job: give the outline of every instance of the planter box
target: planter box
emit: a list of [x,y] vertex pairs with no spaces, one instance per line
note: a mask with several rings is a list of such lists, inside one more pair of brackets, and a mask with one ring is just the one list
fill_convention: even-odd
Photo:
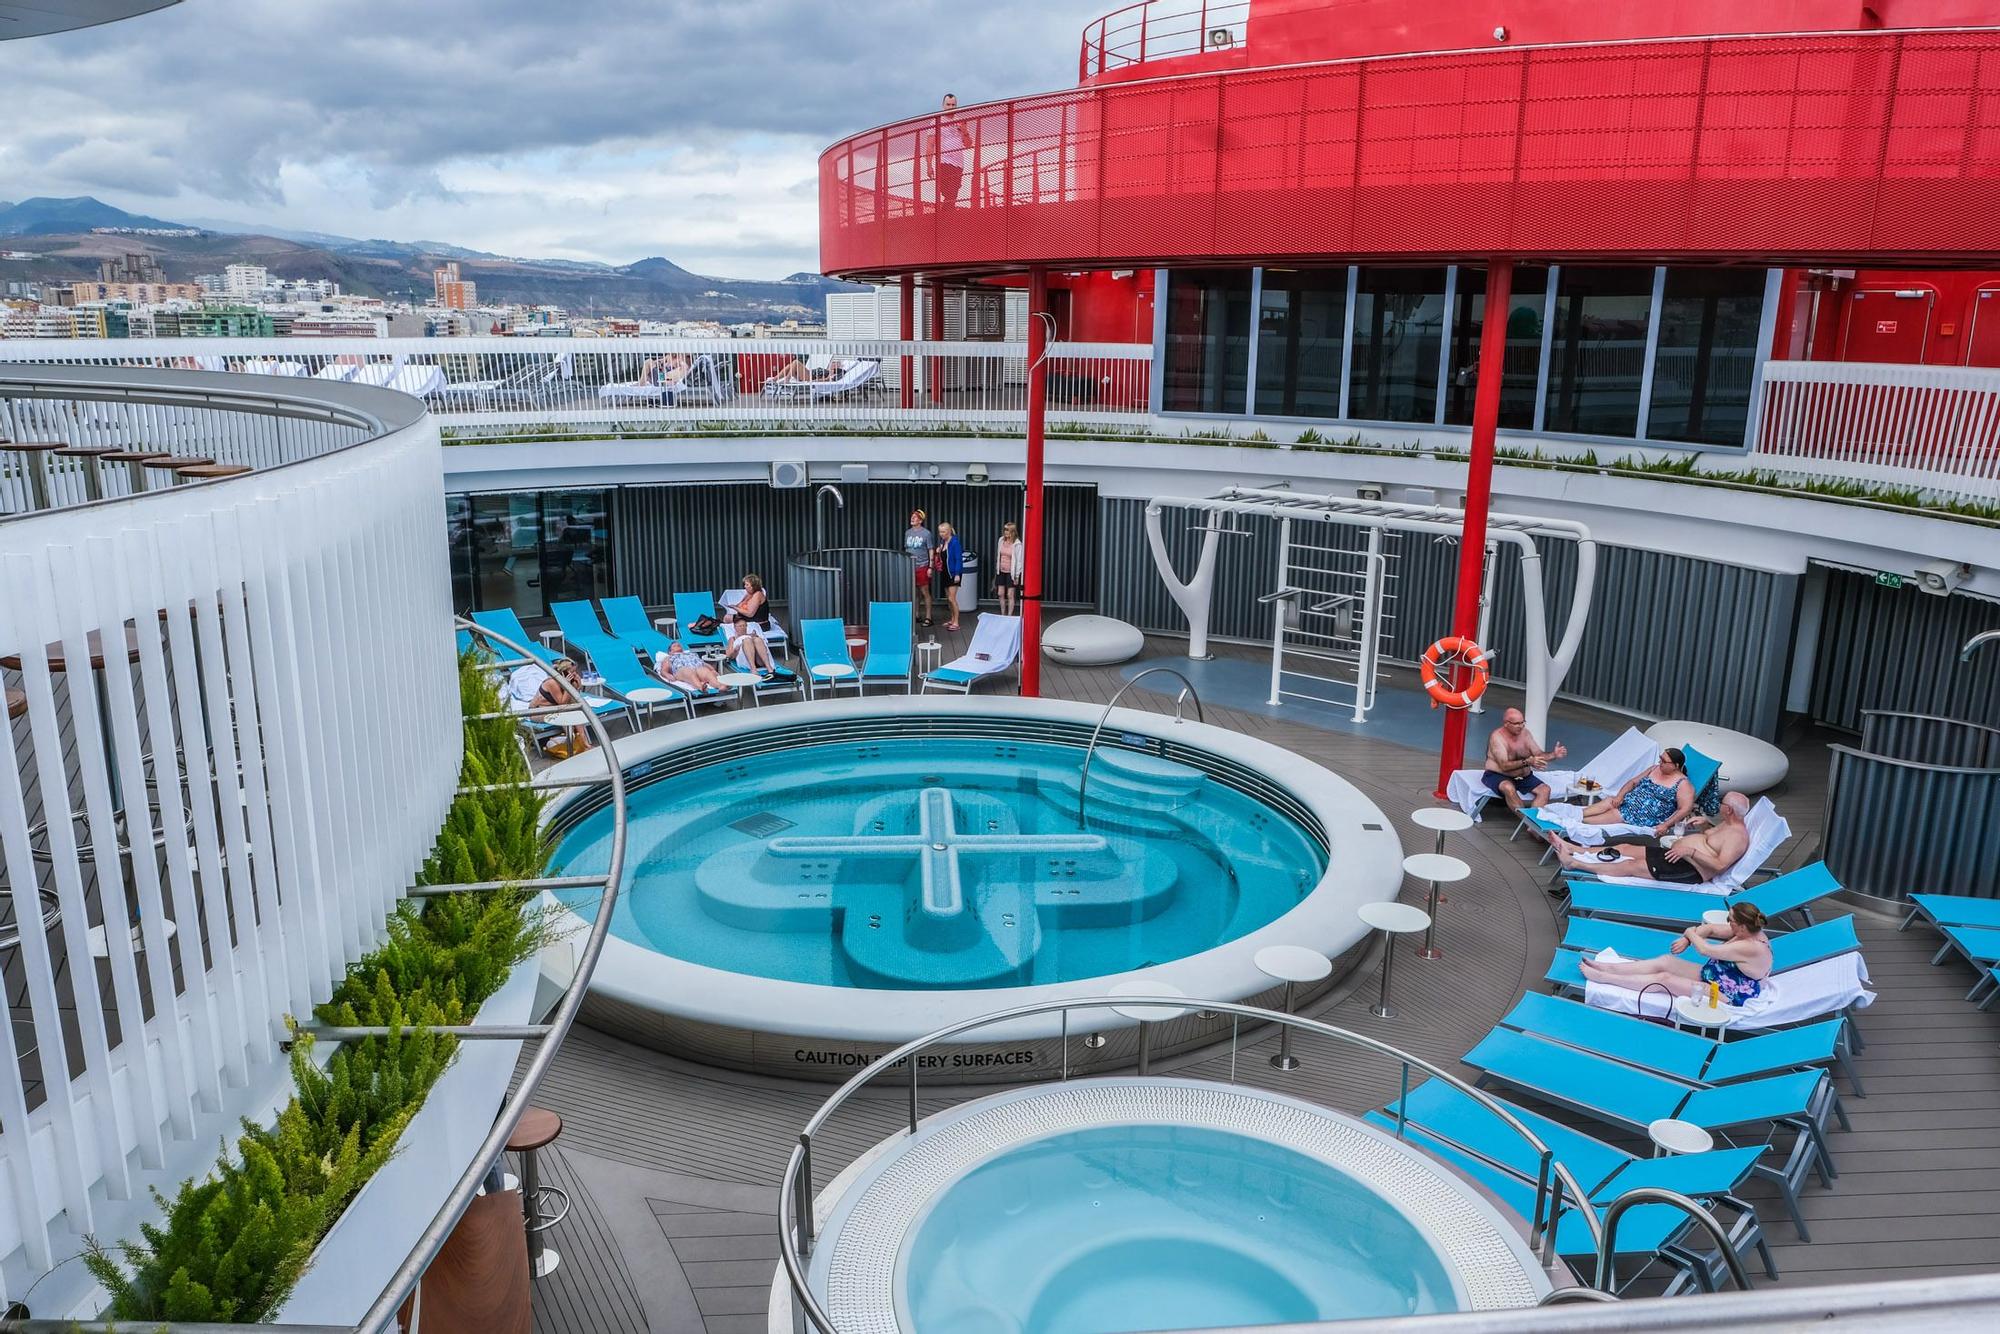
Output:
[[[412,1249],[457,1179],[470,1163],[505,1098],[519,1056],[516,1042],[462,1041],[456,1055],[402,1135],[395,1155],[362,1188],[316,1249],[312,1263],[275,1319],[283,1323],[350,1325],[359,1319]],[[476,1022],[499,1024],[527,1023],[535,998],[540,961],[532,958],[521,964],[479,1010]]]

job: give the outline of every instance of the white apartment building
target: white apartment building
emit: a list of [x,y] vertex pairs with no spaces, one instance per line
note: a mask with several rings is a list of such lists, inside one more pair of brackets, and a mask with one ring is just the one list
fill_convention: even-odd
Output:
[[249,264],[231,264],[226,267],[223,274],[223,293],[232,300],[253,301],[260,299],[270,284],[270,276],[266,266]]

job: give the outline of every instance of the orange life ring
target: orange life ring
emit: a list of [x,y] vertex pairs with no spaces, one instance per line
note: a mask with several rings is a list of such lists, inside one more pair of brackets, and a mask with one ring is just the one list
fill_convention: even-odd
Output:
[[[1494,655],[1469,639],[1457,636],[1446,636],[1430,646],[1421,657],[1422,688],[1431,696],[1433,709],[1440,704],[1453,709],[1466,709],[1483,694],[1489,682],[1488,662]],[[1443,679],[1453,667],[1468,667],[1473,674],[1465,689],[1455,690]]]

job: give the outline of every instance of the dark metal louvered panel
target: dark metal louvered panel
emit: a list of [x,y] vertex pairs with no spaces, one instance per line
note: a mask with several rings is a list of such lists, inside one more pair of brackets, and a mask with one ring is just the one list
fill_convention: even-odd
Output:
[[2000,769],[1945,768],[1888,759],[1844,746],[1834,746],[1823,835],[1825,860],[1844,888],[1881,898],[1900,901],[1915,892],[2000,897],[2000,781]]
[[1813,719],[1843,729],[1860,731],[1864,709],[1896,710],[1953,717],[1987,725],[2000,725],[2000,650],[1988,649],[1961,663],[1960,646],[1978,632],[2000,626],[2000,604],[1958,593],[1945,598],[1927,595],[1908,584],[1896,589],[1880,586],[1869,575],[1829,568],[1809,705]]

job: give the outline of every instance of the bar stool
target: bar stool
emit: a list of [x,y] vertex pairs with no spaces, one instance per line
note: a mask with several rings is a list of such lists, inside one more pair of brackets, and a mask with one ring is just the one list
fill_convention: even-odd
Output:
[[22,471],[27,485],[28,502],[34,510],[47,510],[51,505],[46,456],[64,447],[64,441],[16,441],[0,447],[21,456]]
[[254,470],[251,466],[243,464],[192,461],[184,463],[174,469],[174,481],[176,485],[224,478],[248,474]]
[[[169,454],[164,454],[156,458],[141,461],[138,465],[143,479],[145,472],[165,474],[168,487],[175,484],[178,479],[175,475],[180,468],[191,465],[208,464],[216,461],[206,456],[187,457]],[[152,489],[149,479],[141,489]]]
[[[1420,827],[1436,831],[1434,853],[1444,854],[1445,834],[1452,832],[1461,832],[1472,828],[1474,821],[1462,811],[1451,807],[1424,807],[1412,812],[1411,821]],[[1437,902],[1449,902],[1448,897],[1440,893]]]
[[1405,857],[1403,865],[1404,873],[1412,878],[1429,881],[1429,895],[1426,915],[1429,919],[1423,944],[1416,952],[1419,958],[1434,960],[1441,958],[1442,953],[1435,943],[1436,908],[1443,898],[1439,891],[1439,883],[1452,883],[1469,878],[1470,867],[1458,858],[1433,853],[1421,853]]
[[103,477],[97,465],[99,460],[108,455],[120,452],[118,446],[95,446],[73,445],[64,447],[55,451],[57,457],[84,459],[80,472],[87,500],[94,502],[104,498]]
[[[1298,945],[1274,945],[1259,949],[1253,957],[1254,965],[1267,975],[1284,983],[1283,1013],[1289,1015],[1293,1012],[1295,985],[1320,981],[1331,974],[1331,962],[1317,951]],[[1279,1052],[1270,1058],[1270,1064],[1277,1069],[1288,1071],[1298,1068],[1302,1062],[1291,1051],[1292,1025],[1281,1025]]]
[[555,1271],[560,1263],[560,1254],[543,1244],[541,1234],[563,1220],[570,1208],[570,1200],[566,1192],[557,1187],[540,1185],[536,1152],[553,1142],[562,1132],[560,1116],[546,1108],[530,1107],[524,1111],[506,1145],[507,1149],[521,1155],[522,1201],[531,1279],[540,1279]]
[[1378,1002],[1369,1011],[1378,1018],[1394,1018],[1396,1013],[1389,1001],[1391,966],[1394,952],[1392,936],[1427,930],[1431,919],[1423,909],[1393,901],[1363,904],[1357,913],[1365,924],[1384,933],[1383,964]]
[[105,464],[121,464],[126,467],[129,480],[128,491],[132,493],[142,492],[147,489],[147,480],[143,465],[152,461],[173,457],[166,452],[150,450],[117,450],[100,457],[99,462]]
[[[1152,1024],[1178,1018],[1189,1012],[1189,1007],[1138,1005],[1120,1005],[1111,1007],[1113,1012],[1121,1017],[1139,1022],[1140,1032],[1137,1073],[1142,1076],[1149,1074],[1151,1030]],[[1115,996],[1183,997],[1186,993],[1171,984],[1146,981],[1131,981],[1114,986],[1107,994]]]

